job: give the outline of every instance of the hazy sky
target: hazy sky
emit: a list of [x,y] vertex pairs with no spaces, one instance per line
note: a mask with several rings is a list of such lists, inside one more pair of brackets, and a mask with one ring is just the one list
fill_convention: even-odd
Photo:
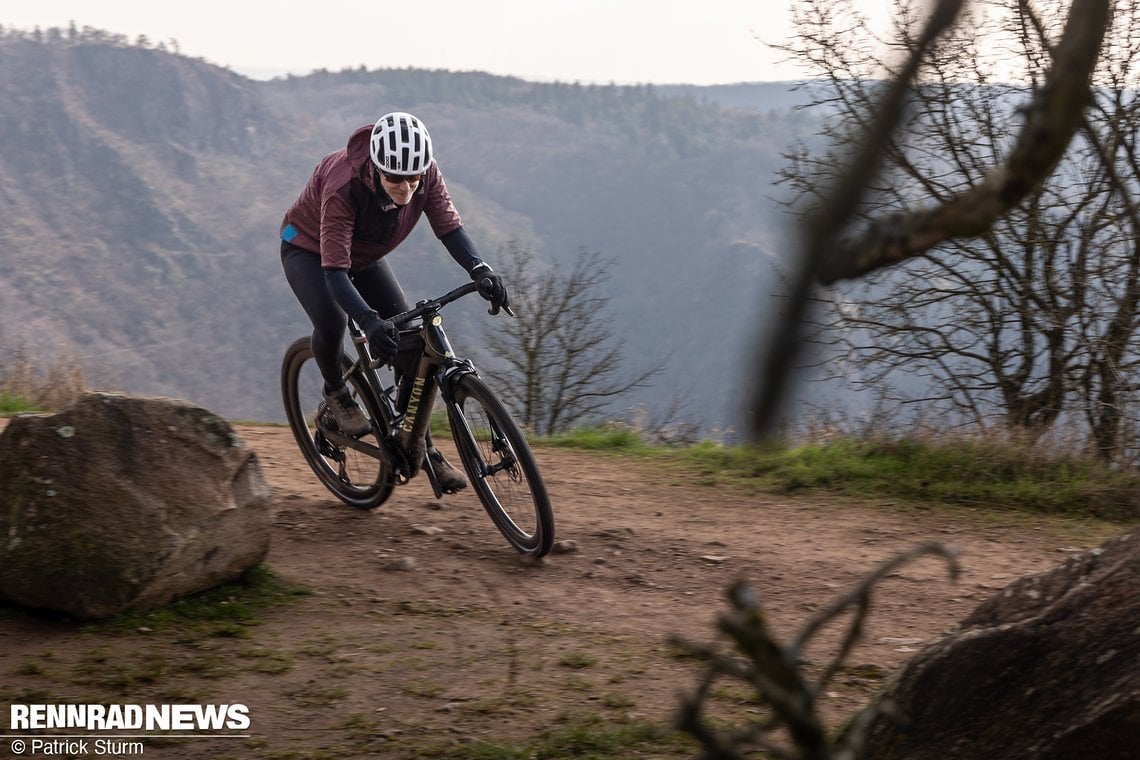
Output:
[[[267,77],[287,72],[303,73],[316,69],[404,67],[476,70],[531,79],[610,83],[684,83],[705,84],[793,79],[804,75],[765,44],[787,39],[792,0],[403,0],[76,0],[10,0],[0,5],[0,24],[26,29],[67,26],[70,21],[134,38],[144,34],[154,42],[176,38],[182,51],[251,76]],[[884,18],[892,0],[861,0],[857,2],[874,21]]]

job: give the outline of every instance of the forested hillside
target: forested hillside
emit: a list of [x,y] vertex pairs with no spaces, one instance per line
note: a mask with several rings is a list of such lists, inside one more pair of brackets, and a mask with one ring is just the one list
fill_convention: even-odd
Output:
[[[773,178],[784,144],[811,129],[792,109],[725,109],[696,93],[665,94],[653,88],[533,83],[481,74],[415,70],[343,71],[258,83],[204,62],[87,31],[38,35],[9,32],[0,39],[0,198],[8,222],[0,255],[0,349],[20,344],[77,355],[100,386],[189,398],[231,418],[280,419],[277,372],[281,352],[307,325],[281,276],[275,235],[281,215],[321,156],[342,145],[349,131],[388,110],[414,111],[429,124],[451,192],[485,258],[491,261],[511,241],[533,250],[543,260],[569,261],[582,247],[616,259],[608,287],[614,327],[627,336],[631,364],[668,353],[668,371],[624,405],[658,404],[680,391],[698,398],[688,411],[708,428],[734,426],[743,353],[775,290],[773,262],[785,244]],[[424,226],[392,259],[412,299],[448,288],[464,277]],[[476,303],[449,310],[452,341],[479,359],[480,335],[496,323]],[[786,87],[772,85],[774,102],[786,102]]]

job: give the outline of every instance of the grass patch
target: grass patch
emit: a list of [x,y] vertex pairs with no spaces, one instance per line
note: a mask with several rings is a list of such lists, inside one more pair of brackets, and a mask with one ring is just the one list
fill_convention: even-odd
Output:
[[250,663],[250,669],[257,673],[270,674],[278,674],[286,672],[293,668],[293,661],[291,657],[284,653],[260,647],[240,652],[239,656]]
[[82,393],[88,389],[88,384],[83,366],[77,358],[68,356],[63,358],[53,356],[46,361],[36,357],[24,344],[0,350],[0,415],[8,415],[24,411],[59,410],[69,405]]
[[[285,654],[218,638],[217,625],[228,631],[234,608],[264,606],[281,597],[266,590],[282,587],[264,568],[245,580],[150,613],[127,615],[82,627],[82,635],[90,644],[75,660],[63,661],[48,653],[35,660],[26,660],[12,672],[13,677],[42,678],[69,692],[81,686],[89,702],[131,696],[180,703],[199,702],[213,694],[219,681],[233,676],[240,670],[270,674],[284,673],[292,668],[292,660]],[[248,610],[238,616],[243,627],[259,622]]]
[[567,653],[560,658],[559,665],[574,670],[589,668],[593,666],[597,663],[597,658],[589,654],[577,651],[573,651]]
[[636,704],[635,700],[625,694],[618,692],[609,692],[602,697],[602,704],[609,708],[616,709],[622,709],[634,707]]
[[77,683],[122,695],[126,695],[142,687],[157,684],[168,673],[169,667],[164,656],[155,654],[146,655],[131,662],[110,659],[106,654],[95,652],[84,658],[74,669]]
[[417,697],[426,698],[435,698],[440,696],[445,691],[444,686],[430,681],[415,681],[404,683],[400,688],[406,693]]
[[5,416],[9,416],[23,412],[38,412],[43,410],[20,397],[6,392],[0,391],[0,417]]
[[585,426],[570,432],[541,439],[542,444],[556,447],[580,449],[595,451],[647,451],[651,448],[644,443],[640,435],[633,429],[622,425]]
[[450,438],[451,434],[450,424],[446,412],[440,404],[440,408],[434,408],[429,419],[429,431],[432,436],[442,439]]
[[641,456],[695,472],[698,484],[713,486],[729,483],[746,483],[771,492],[823,491],[865,497],[894,497],[931,502],[1126,522],[1140,521],[1140,475],[1127,468],[1113,468],[1091,459],[1067,454],[1049,454],[1031,447],[990,441],[962,439],[936,442],[903,438],[894,440],[842,438],[826,443],[797,446],[775,445],[724,446],[706,442],[686,447],[652,447],[629,439],[631,431],[600,428],[543,440],[548,445],[595,450],[607,449]]
[[85,630],[97,632],[130,630],[144,633],[172,629],[182,633],[191,632],[227,638],[245,638],[244,628],[261,623],[260,613],[287,603],[310,592],[303,588],[281,581],[266,565],[257,565],[236,581],[173,602],[163,607],[151,611],[126,614],[85,626]]
[[530,740],[518,743],[498,742],[477,742],[457,747],[434,747],[421,756],[443,758],[447,760],[561,760],[565,758],[577,758],[581,760],[611,760],[615,758],[639,758],[692,757],[695,745],[678,733],[645,721],[609,722],[598,716],[561,717],[558,724]]
[[28,660],[16,668],[12,671],[13,675],[20,676],[43,676],[47,674],[45,667],[40,663]]
[[861,495],[892,496],[974,506],[1001,507],[1026,511],[1125,521],[1140,518],[1140,482],[1133,473],[1108,467],[1093,460],[1066,455],[1046,456],[1023,447],[983,441],[962,440],[939,444],[910,440],[883,441],[846,439],[823,445],[812,445],[782,450],[747,448],[732,467],[750,477],[761,478],[778,490],[791,491],[808,488],[820,488]]
[[302,688],[289,692],[288,696],[298,705],[306,707],[329,707],[338,703],[348,696],[348,690],[343,687],[323,684],[311,680]]

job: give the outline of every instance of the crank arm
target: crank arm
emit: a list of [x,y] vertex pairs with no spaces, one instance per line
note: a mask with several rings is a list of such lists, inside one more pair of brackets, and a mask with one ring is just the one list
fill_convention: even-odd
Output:
[[339,431],[327,430],[329,431],[323,431],[325,436],[329,441],[346,448],[350,448],[363,453],[371,457],[379,460],[383,460],[387,459],[385,452],[381,449],[367,442],[346,435]]

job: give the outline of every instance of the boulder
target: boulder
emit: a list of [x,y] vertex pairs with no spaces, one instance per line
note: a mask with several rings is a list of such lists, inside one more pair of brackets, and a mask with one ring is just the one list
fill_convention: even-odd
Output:
[[1134,530],[1050,571],[1018,580],[983,603],[951,633],[914,656],[886,685],[882,697],[892,699],[901,721],[881,716],[872,723],[862,757],[880,760],[956,760],[1016,758],[1020,760],[1129,760],[1140,756],[1140,530]]
[[226,422],[205,409],[170,399],[90,393],[60,413],[18,415],[0,435],[0,598],[22,605],[61,612],[88,621],[132,610],[144,610],[234,579],[266,557],[271,535],[270,491],[254,454]]

